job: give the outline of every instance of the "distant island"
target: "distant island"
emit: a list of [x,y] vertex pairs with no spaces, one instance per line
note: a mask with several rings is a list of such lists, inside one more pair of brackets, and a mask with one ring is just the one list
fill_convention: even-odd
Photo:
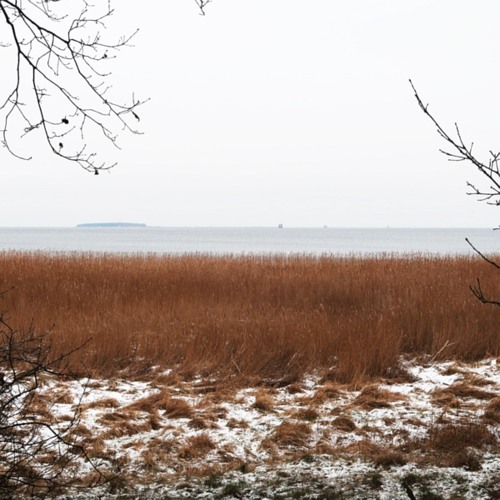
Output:
[[115,222],[106,222],[104,223],[87,223],[79,224],[75,227],[99,228],[114,228],[135,227],[147,227],[147,225],[142,223]]

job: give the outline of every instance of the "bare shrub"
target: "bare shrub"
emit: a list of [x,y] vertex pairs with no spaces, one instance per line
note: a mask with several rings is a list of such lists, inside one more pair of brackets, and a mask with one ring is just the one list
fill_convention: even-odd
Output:
[[[103,480],[104,476],[95,466],[83,446],[84,432],[76,432],[79,428],[79,409],[77,405],[74,413],[56,420],[41,393],[45,381],[52,379],[63,379],[68,376],[67,367],[69,352],[53,357],[51,332],[37,334],[32,325],[26,330],[16,330],[8,323],[4,312],[0,313],[0,496],[7,498],[29,496],[44,496],[62,492],[66,487],[78,485],[80,480],[72,471],[76,460],[84,459],[94,469],[99,481]],[[64,394],[55,395],[55,399],[61,398]]]

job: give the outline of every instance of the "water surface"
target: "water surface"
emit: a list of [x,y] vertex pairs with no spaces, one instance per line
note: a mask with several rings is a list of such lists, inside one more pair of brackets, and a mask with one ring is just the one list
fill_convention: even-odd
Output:
[[363,255],[370,254],[393,253],[469,254],[473,252],[465,240],[466,236],[484,253],[498,253],[500,248],[500,232],[489,229],[449,228],[445,229],[347,228],[169,228],[162,227],[94,228],[70,228],[0,228],[0,250],[47,251],[67,252],[82,251],[121,253],[170,253],[174,254],[195,253],[230,254],[296,253],[345,255],[354,253]]

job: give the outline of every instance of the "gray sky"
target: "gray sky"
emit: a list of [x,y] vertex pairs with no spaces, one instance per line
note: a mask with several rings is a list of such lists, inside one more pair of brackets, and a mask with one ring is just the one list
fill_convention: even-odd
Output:
[[[201,17],[193,0],[154,2],[154,9],[137,9],[137,1],[115,0],[115,23],[126,32],[141,28],[134,47],[122,52],[112,79],[114,86],[152,99],[140,111],[143,136],[122,135],[116,156],[119,164],[111,173],[94,176],[50,156],[41,144],[34,146],[32,162],[21,162],[0,148],[0,226],[72,226],[83,222],[126,221],[165,226],[264,226],[397,227],[493,227],[500,224],[500,209],[482,204],[465,195],[466,181],[477,179],[471,167],[447,162],[437,149],[443,146],[433,127],[418,108],[407,78],[412,78],[421,95],[444,126],[450,129],[457,120],[467,142],[474,141],[477,154],[499,149],[498,30],[499,0],[352,0],[348,2],[329,0],[213,0]],[[2,73],[8,69],[4,49],[0,51]]]

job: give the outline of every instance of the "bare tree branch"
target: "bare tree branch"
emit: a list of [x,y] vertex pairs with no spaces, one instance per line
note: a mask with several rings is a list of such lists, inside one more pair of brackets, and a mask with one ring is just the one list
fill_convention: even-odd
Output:
[[[121,102],[113,97],[112,86],[107,81],[110,74],[104,69],[109,60],[115,58],[120,49],[129,46],[138,31],[110,42],[103,36],[106,23],[114,13],[109,1],[95,6],[84,0],[79,0],[77,4],[52,0],[0,0],[0,23],[6,26],[7,39],[1,42],[2,49],[11,51],[15,61],[11,88],[0,102],[0,119],[3,123],[0,129],[2,144],[17,158],[30,159],[14,141],[13,134],[23,138],[35,131],[41,133],[50,149],[56,156],[75,163],[87,170],[95,173],[112,168],[116,163],[99,159],[94,147],[89,147],[86,140],[99,134],[116,147],[119,132],[125,130],[135,134],[139,133],[136,125],[139,120],[137,108],[146,101],[138,99],[133,95],[128,102]],[[6,79],[7,72],[3,72],[2,77]]]
[[211,0],[195,0],[195,1],[198,6],[200,10],[200,14],[204,16],[205,14],[204,8],[205,8],[207,4],[211,2]]
[[[500,307],[500,301],[494,300],[486,297],[482,289],[480,280],[478,277],[474,286],[470,285],[469,288],[473,294],[481,303],[495,305]],[[487,257],[472,244],[468,238],[466,238],[466,241],[471,247],[483,260],[497,269],[500,269],[500,265]]]
[[493,300],[486,297],[481,287],[481,283],[478,277],[476,280],[476,285],[472,286],[472,285],[468,287],[473,294],[480,302],[484,304],[495,305],[500,307],[500,301]]
[[[439,150],[451,161],[467,161],[473,164],[482,175],[487,178],[489,185],[486,189],[479,189],[473,184],[467,181],[467,185],[470,190],[467,194],[477,196],[479,200],[495,206],[500,206],[500,174],[499,163],[500,153],[494,153],[490,151],[491,157],[487,163],[481,162],[473,153],[474,143],[467,147],[461,135],[458,125],[455,123],[456,140],[447,134],[428,109],[428,105],[424,105],[411,79],[410,82],[419,106],[424,113],[435,125],[440,136],[453,147],[454,152]],[[475,285],[469,286],[470,291],[478,300],[484,304],[496,305],[500,307],[500,301],[488,298],[484,293],[482,289],[480,279],[477,277]],[[500,265],[487,257],[472,244],[467,237],[466,241],[471,247],[483,260],[496,269],[500,269]]]
[[70,466],[81,459],[88,464],[95,473],[95,480],[100,483],[106,479],[87,454],[83,445],[71,431],[79,424],[80,414],[80,401],[76,406],[71,418],[60,421],[48,419],[40,409],[41,402],[39,394],[46,377],[59,378],[67,376],[67,363],[70,352],[53,358],[51,350],[50,332],[37,334],[32,325],[25,331],[16,330],[10,326],[5,317],[5,313],[0,312],[0,494],[1,498],[47,496],[69,486],[78,487],[77,469]]
[[478,255],[489,264],[493,266],[497,269],[500,269],[500,265],[488,258],[473,245],[467,237],[465,240]]
[[486,188],[478,188],[474,184],[467,182],[469,190],[466,194],[478,197],[479,201],[485,201],[489,204],[500,206],[500,152],[496,153],[490,151],[490,159],[486,162],[480,161],[473,153],[473,149],[474,143],[466,145],[461,135],[458,125],[455,122],[455,128],[456,138],[451,137],[441,126],[434,117],[428,110],[428,105],[424,105],[412,81],[409,80],[420,108],[436,127],[439,134],[452,148],[452,152],[445,150],[440,150],[449,160],[458,162],[467,161],[473,164],[482,175],[487,179],[488,185]]

